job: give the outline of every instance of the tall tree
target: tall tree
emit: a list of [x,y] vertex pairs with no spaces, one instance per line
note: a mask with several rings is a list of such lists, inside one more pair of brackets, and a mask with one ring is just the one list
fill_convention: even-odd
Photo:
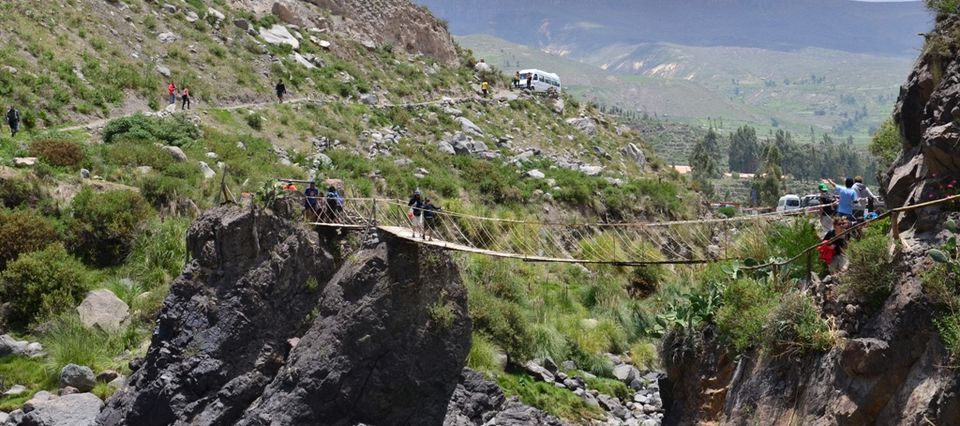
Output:
[[783,160],[783,156],[775,143],[764,145],[762,157],[763,161],[759,172],[755,177],[753,183],[753,187],[758,193],[761,204],[770,206],[776,204],[784,187],[781,164]]
[[703,139],[697,142],[692,151],[689,161],[693,182],[696,189],[708,196],[713,196],[713,186],[710,182],[711,179],[719,178],[721,174],[719,163],[720,154],[719,141],[719,135],[711,128]]
[[744,173],[755,173],[759,165],[759,143],[755,128],[746,125],[736,129],[738,130],[730,135],[729,159],[729,170]]

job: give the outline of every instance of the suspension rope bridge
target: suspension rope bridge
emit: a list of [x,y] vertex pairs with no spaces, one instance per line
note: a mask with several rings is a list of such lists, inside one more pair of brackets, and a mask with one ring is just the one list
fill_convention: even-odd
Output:
[[580,264],[602,264],[624,266],[699,264],[732,260],[727,254],[744,226],[760,226],[789,217],[799,217],[818,209],[811,209],[736,217],[732,218],[652,222],[588,223],[569,221],[534,221],[480,216],[445,210],[433,211],[424,222],[426,237],[414,232],[413,210],[407,203],[397,200],[362,198],[344,198],[342,204],[330,207],[325,196],[311,197],[317,202],[308,204],[305,214],[310,225],[322,227],[356,229],[374,228],[414,243],[455,251],[533,262]]

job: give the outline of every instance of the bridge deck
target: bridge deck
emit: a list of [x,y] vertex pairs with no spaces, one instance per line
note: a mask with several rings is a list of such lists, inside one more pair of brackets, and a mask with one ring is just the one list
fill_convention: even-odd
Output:
[[460,244],[435,239],[433,240],[427,240],[413,237],[413,232],[411,228],[392,226],[380,226],[379,229],[396,237],[410,241],[418,244],[436,247],[448,250],[478,254],[495,257],[515,259],[534,262],[569,263],[594,263],[591,261],[572,259],[522,255],[476,248]]

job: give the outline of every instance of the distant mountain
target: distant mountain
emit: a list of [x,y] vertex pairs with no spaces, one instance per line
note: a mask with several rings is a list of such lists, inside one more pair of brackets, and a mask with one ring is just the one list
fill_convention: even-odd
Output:
[[748,47],[787,51],[811,47],[885,56],[915,57],[922,40],[917,34],[929,30],[933,18],[920,2],[866,2],[842,0],[473,0],[417,0],[449,22],[454,35],[489,34],[514,42],[581,59],[613,45],[638,45],[661,42],[695,46]]

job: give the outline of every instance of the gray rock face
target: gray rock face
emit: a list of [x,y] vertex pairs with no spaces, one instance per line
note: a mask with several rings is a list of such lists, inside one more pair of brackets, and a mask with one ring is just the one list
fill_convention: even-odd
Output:
[[578,118],[573,118],[566,120],[566,123],[572,125],[580,131],[585,135],[589,137],[593,137],[597,135],[597,129],[596,125],[592,119],[588,117],[582,117]]
[[361,94],[359,99],[361,103],[365,104],[366,105],[377,105],[379,102],[379,98],[374,94],[366,93],[368,94]]
[[463,132],[474,135],[479,136],[485,135],[481,128],[474,123],[470,120],[465,117],[460,116],[455,119],[461,126]]
[[165,33],[160,33],[158,36],[158,40],[162,43],[172,43],[178,40],[179,38],[177,35],[171,32],[163,32]]
[[175,161],[180,162],[184,162],[188,160],[188,158],[181,148],[174,146],[164,146],[163,149],[168,152]]
[[300,46],[300,41],[290,33],[284,25],[275,25],[268,29],[263,27],[259,29],[259,36],[267,43],[275,45],[281,45],[285,44],[291,46],[294,50],[298,50]]
[[82,392],[88,392],[94,388],[96,384],[96,378],[93,372],[89,367],[83,366],[79,366],[75,364],[68,364],[61,369],[59,381],[61,387],[72,387],[77,389]]
[[632,381],[640,377],[640,373],[637,368],[631,365],[627,364],[621,364],[614,367],[613,371],[613,375],[619,380],[624,383],[629,385]]
[[105,331],[111,332],[119,330],[129,316],[129,308],[127,304],[117,297],[114,293],[107,289],[99,289],[90,292],[77,308],[81,321],[86,328],[99,328]]
[[323,247],[341,247],[337,237],[324,238],[288,219],[299,218],[304,199],[295,195],[274,206],[275,214],[236,207],[220,207],[203,214],[188,231],[188,249],[192,259],[171,287],[145,360],[97,419],[100,425],[166,425],[170,424],[277,425],[315,424],[319,418],[326,424],[405,424],[411,419],[434,424],[441,423],[467,354],[471,332],[466,309],[466,294],[453,261],[439,251],[424,249],[384,236],[376,241],[377,246],[356,251],[346,260],[335,260]]
[[647,162],[646,156],[640,148],[634,143],[630,143],[625,147],[623,148],[623,152],[626,157],[634,161],[637,165],[637,166],[642,168],[646,166]]
[[0,336],[0,356],[13,355],[19,355],[32,357],[35,356],[40,355],[43,349],[40,343],[17,340],[9,335],[5,334]]
[[25,403],[23,410],[24,414],[15,425],[32,426],[93,426],[100,411],[104,404],[97,396],[90,393],[78,393],[58,397],[47,392],[42,391],[35,394],[33,398]]
[[522,404],[514,398],[506,398],[501,389],[495,384],[486,380],[481,374],[465,368],[450,400],[443,426],[516,425],[543,425],[558,426],[563,424],[560,420],[544,412]]
[[200,161],[198,164],[201,171],[205,179],[210,179],[216,176],[216,172],[204,161]]

